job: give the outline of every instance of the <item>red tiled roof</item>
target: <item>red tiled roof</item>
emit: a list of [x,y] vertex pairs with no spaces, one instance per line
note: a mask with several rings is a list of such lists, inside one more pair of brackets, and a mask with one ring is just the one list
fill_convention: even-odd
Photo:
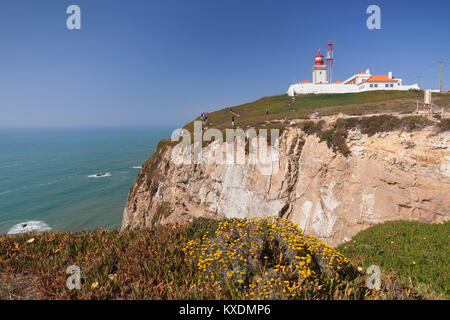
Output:
[[332,83],[342,83],[342,81],[337,80]]
[[386,75],[372,75],[372,76],[365,80],[360,83],[369,82],[397,82],[400,80],[395,78],[390,78]]
[[306,80],[304,80],[302,81],[298,84],[310,83],[312,83]]

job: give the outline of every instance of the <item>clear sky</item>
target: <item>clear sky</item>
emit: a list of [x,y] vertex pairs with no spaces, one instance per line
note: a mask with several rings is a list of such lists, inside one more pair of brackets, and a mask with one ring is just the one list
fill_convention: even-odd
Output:
[[[369,68],[373,74],[387,74],[390,70],[407,84],[417,83],[417,76],[422,74],[421,85],[427,88],[439,88],[439,60],[450,61],[450,0],[410,1],[379,1],[371,0],[337,1],[195,0],[190,1],[110,0],[0,0],[0,127],[161,126],[179,126],[191,120],[202,112],[244,103],[264,96],[285,93],[291,83],[311,78],[311,70],[317,49],[325,51],[327,39],[336,41],[334,79],[344,80],[355,73]],[[381,30],[368,30],[366,8],[373,3],[381,7]],[[67,30],[67,6],[75,4],[81,8],[81,30]],[[444,89],[450,89],[450,66],[447,62],[444,66]]]

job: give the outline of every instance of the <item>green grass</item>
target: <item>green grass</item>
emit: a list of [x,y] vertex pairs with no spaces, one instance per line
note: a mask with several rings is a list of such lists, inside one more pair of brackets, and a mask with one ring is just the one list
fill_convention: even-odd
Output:
[[411,281],[413,287],[420,291],[423,295],[432,294],[437,294],[446,299],[450,299],[450,222],[442,224],[432,224],[404,221],[396,221],[377,225],[359,233],[348,243],[340,245],[337,249],[355,263],[365,268],[371,265],[378,265],[386,276],[391,276],[395,275],[405,282]]
[[[416,100],[423,100],[423,93],[411,91],[375,91],[369,92],[342,94],[317,94],[297,95],[294,103],[287,108],[291,98],[285,94],[265,97],[255,101],[241,105],[232,107],[232,111],[240,115],[238,117],[234,115],[236,126],[243,128],[252,127],[258,127],[268,121],[275,120],[304,119],[316,112],[323,116],[341,113],[351,115],[358,115],[387,112],[413,112],[416,108]],[[208,114],[208,127],[220,129],[231,128],[231,118],[233,115],[225,108]],[[433,94],[435,101],[439,106],[446,107],[450,105],[450,94]],[[193,133],[193,121],[184,127]],[[269,114],[265,115],[266,108],[269,108]]]

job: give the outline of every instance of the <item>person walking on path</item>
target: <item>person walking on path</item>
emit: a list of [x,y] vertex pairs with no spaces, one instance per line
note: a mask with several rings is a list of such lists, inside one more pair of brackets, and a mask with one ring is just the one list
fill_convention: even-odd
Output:
[[269,113],[269,111],[267,107],[265,113],[267,116]]
[[234,116],[232,116],[232,121],[231,119],[232,123],[232,127],[234,127]]

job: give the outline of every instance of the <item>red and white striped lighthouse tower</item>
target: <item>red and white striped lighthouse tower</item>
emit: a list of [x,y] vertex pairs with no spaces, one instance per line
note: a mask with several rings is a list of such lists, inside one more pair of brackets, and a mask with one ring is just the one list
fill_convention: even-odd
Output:
[[317,56],[316,54],[315,59],[315,64],[312,69],[313,75],[312,82],[315,84],[319,84],[328,83],[327,78],[327,67],[324,63],[324,58],[322,54],[321,54],[319,49]]

